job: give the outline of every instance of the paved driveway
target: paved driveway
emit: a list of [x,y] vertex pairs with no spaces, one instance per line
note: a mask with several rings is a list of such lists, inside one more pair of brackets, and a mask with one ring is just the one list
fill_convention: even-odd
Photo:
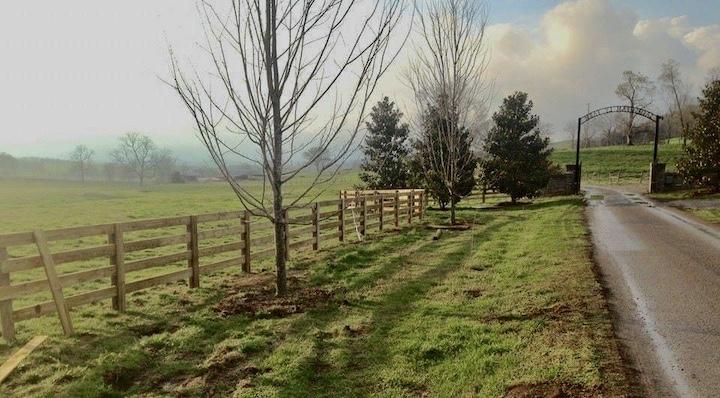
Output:
[[649,396],[720,397],[720,231],[685,218],[672,210],[655,206],[638,195],[604,188],[588,188],[587,193],[590,204],[588,210],[596,257],[605,281],[611,293],[611,304],[615,312],[618,334],[625,344],[638,369]]

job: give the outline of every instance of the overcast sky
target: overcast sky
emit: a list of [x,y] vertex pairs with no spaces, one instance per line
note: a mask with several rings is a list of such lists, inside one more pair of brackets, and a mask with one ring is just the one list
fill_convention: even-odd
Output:
[[[202,149],[195,141],[191,120],[174,93],[158,79],[168,76],[168,43],[172,43],[178,52],[190,57],[199,55],[194,43],[201,38],[194,1],[168,0],[106,2],[94,0],[69,0],[65,1],[3,1],[0,7],[0,151],[18,155],[65,156],[75,144],[85,143],[105,152],[117,136],[127,131],[141,131],[153,136],[160,145]],[[656,78],[661,63],[670,57],[678,60],[684,72],[697,88],[702,84],[709,69],[720,64],[720,3],[716,0],[622,0],[581,0],[561,1],[539,0],[489,0],[491,14],[489,33],[492,56],[490,72],[496,79],[496,102],[516,90],[528,91],[543,122],[552,123],[559,132],[565,123],[583,113],[589,102],[593,108],[618,103],[613,92],[622,71],[630,68]],[[411,101],[398,76],[404,62],[402,56],[377,93],[395,96],[398,103],[409,105]]]

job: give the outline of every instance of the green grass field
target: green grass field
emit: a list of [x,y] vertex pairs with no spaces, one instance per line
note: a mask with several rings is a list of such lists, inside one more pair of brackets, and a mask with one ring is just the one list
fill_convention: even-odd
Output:
[[[0,226],[0,233],[18,232],[40,228],[44,229],[127,221],[133,220],[234,210],[239,210],[241,206],[232,190],[224,182],[150,185],[143,187],[127,184],[115,184],[92,182],[86,183],[51,180],[0,180],[0,218],[3,222]],[[344,172],[334,181],[312,192],[323,198],[336,198],[340,189],[352,189],[359,181],[356,172]],[[301,175],[286,186],[286,199],[294,198],[309,182],[310,177]],[[259,193],[263,190],[259,182],[250,182],[249,190]]]
[[[636,145],[634,146],[618,146],[587,148],[581,149],[580,155],[583,168],[583,181],[588,183],[617,185],[647,183],[649,176],[649,171],[652,160],[653,145]],[[677,140],[667,144],[663,141],[660,145],[658,158],[660,162],[667,163],[667,171],[676,170],[676,164],[682,154],[682,146]],[[556,149],[553,153],[552,158],[556,163],[562,166],[575,163],[575,149]]]
[[[202,277],[201,288],[191,290],[182,282],[129,294],[127,314],[113,312],[108,301],[81,307],[70,312],[78,335],[64,338],[55,315],[17,323],[20,344],[41,333],[51,336],[0,387],[0,396],[86,397],[101,396],[233,396],[237,397],[366,396],[390,397],[411,396],[466,396],[501,397],[511,388],[533,393],[557,386],[571,396],[583,394],[617,396],[632,390],[611,330],[608,311],[592,269],[582,203],[578,198],[545,198],[534,204],[511,208],[482,208],[478,202],[464,202],[458,217],[474,225],[470,231],[445,233],[439,242],[431,239],[433,232],[416,225],[397,233],[373,234],[367,242],[328,246],[319,252],[305,252],[291,256],[291,273],[299,286],[330,292],[330,297],[290,316],[238,314],[226,317],[216,311],[219,302],[244,292],[237,283],[258,287],[271,281],[270,273],[242,276],[237,269]],[[10,182],[12,189],[1,192],[0,215],[6,221],[3,232],[226,210],[238,207],[231,193],[221,184],[197,184],[145,187],[28,182]],[[344,175],[326,195],[353,184],[354,175]],[[0,362],[18,347],[0,346]],[[448,214],[431,210],[429,220],[442,221]],[[254,266],[257,271],[271,267],[268,262]],[[485,207],[504,199],[495,197]]]

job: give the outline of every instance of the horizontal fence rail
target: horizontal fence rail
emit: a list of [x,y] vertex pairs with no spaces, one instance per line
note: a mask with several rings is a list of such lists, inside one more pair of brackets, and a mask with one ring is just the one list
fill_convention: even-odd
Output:
[[[272,225],[267,219],[253,215],[249,210],[215,213],[16,233],[0,235],[0,323],[3,338],[9,342],[15,339],[15,322],[26,320],[57,312],[64,332],[69,335],[74,332],[69,309],[82,305],[110,299],[115,310],[123,313],[127,308],[126,294],[156,286],[186,280],[190,288],[200,287],[200,275],[235,267],[249,274],[253,261],[275,256],[275,242]],[[307,249],[318,250],[330,239],[342,242],[354,239],[361,242],[372,227],[381,232],[388,224],[396,227],[424,217],[428,199],[424,190],[394,190],[360,191],[341,191],[339,199],[314,202],[308,207],[286,209],[286,251]],[[72,270],[63,270],[69,262],[76,265]]]

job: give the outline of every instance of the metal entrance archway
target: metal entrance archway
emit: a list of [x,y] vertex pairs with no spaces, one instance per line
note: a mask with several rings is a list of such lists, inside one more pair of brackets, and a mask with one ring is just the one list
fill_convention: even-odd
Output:
[[606,114],[613,113],[627,113],[639,115],[655,122],[655,129],[653,155],[653,164],[657,163],[659,136],[659,129],[660,121],[663,117],[645,109],[626,105],[620,106],[612,106],[597,109],[579,118],[578,119],[578,125],[576,147],[576,160],[574,173],[575,177],[576,189],[579,194],[580,190],[581,179],[580,166],[580,151],[581,129],[583,125],[593,119]]

